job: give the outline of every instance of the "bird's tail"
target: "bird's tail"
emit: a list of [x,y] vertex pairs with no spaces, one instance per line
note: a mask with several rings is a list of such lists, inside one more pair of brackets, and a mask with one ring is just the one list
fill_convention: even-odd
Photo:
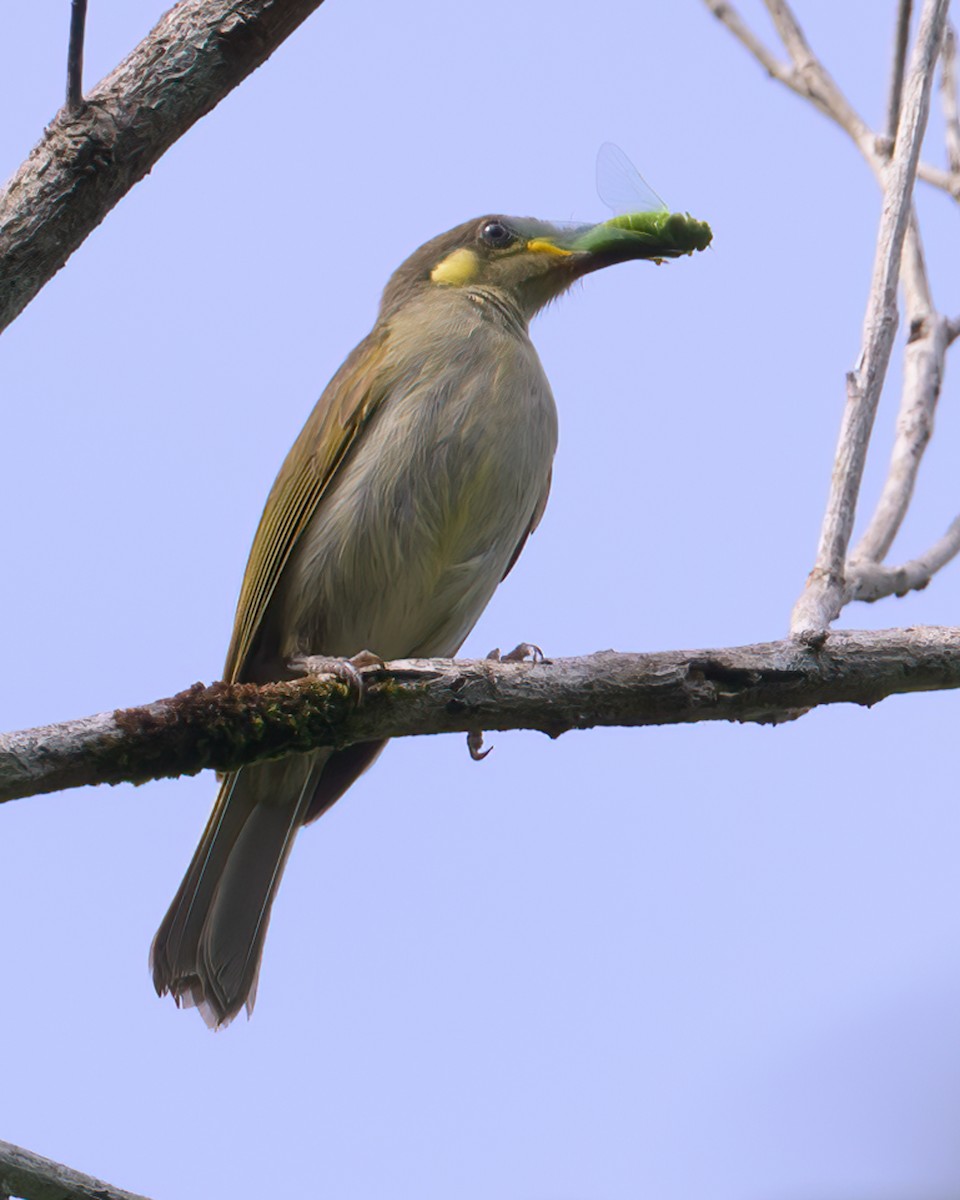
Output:
[[329,754],[328,750],[248,766],[224,778],[214,809],[186,875],[152,943],[150,959],[157,994],[171,993],[178,1005],[197,1006],[209,1027],[226,1026],[245,1004],[249,1014],[254,1004],[261,955],[273,899],[297,831],[305,818]]

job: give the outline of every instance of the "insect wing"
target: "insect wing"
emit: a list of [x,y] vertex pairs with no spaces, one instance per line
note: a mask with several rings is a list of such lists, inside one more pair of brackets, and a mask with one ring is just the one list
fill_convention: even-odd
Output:
[[596,181],[597,191],[603,203],[616,214],[669,211],[663,201],[645,181],[622,149],[614,143],[606,142],[598,150],[596,165]]

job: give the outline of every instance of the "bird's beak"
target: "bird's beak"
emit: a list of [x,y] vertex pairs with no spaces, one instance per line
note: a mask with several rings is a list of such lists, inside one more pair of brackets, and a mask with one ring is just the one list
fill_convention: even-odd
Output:
[[562,258],[575,275],[579,275],[614,264],[636,259],[658,261],[690,254],[706,248],[712,240],[712,232],[708,224],[684,214],[661,212],[623,214],[593,226],[577,226],[533,239],[527,245],[528,251],[541,252]]
[[578,279],[596,270],[635,259],[659,262],[705,249],[713,237],[709,226],[686,215],[663,211],[621,215],[596,225],[563,226],[532,221],[514,221],[515,226],[526,239],[522,254],[503,259],[505,272],[517,267],[508,285],[515,291],[527,316],[534,314]]

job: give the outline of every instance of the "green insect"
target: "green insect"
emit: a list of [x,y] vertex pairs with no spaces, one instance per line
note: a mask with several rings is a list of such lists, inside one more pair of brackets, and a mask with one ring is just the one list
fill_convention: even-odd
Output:
[[597,191],[604,203],[617,214],[601,227],[624,230],[624,236],[633,240],[640,238],[649,243],[650,257],[656,261],[702,251],[712,242],[712,232],[708,224],[683,213],[671,213],[659,196],[652,190],[620,148],[609,141],[601,146],[597,156]]

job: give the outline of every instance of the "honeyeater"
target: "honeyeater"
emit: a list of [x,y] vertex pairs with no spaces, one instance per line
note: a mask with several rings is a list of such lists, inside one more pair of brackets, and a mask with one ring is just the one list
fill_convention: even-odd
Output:
[[[225,671],[226,681],[258,683],[293,678],[292,660],[307,654],[348,658],[364,650],[385,659],[455,655],[538,523],[547,503],[558,421],[550,387],[527,331],[537,311],[588,272],[632,259],[663,260],[705,248],[710,227],[685,215],[663,213],[626,215],[594,226],[564,227],[495,215],[470,220],[424,244],[401,265],[386,285],[375,326],[335,373],[285,460],[267,500],[244,575]],[[263,943],[277,886],[299,827],[322,815],[382,751],[383,742],[296,755],[244,767],[226,776],[192,862],[152,944],[151,959],[155,989],[199,1010],[209,1025],[221,1026],[254,1000]]]

